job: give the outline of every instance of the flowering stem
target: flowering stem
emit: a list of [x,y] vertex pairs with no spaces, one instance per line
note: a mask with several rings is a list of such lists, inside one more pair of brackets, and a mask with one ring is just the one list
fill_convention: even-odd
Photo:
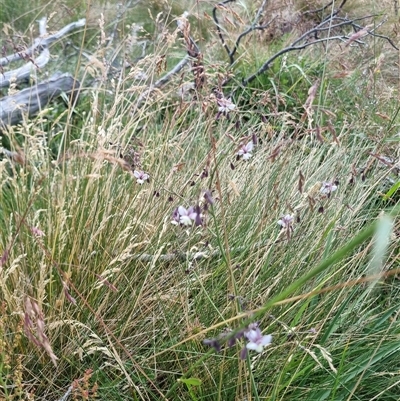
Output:
[[[269,300],[264,306],[257,310],[253,311],[251,318],[244,319],[241,323],[241,327],[245,327],[256,320],[260,317],[265,315],[268,310],[285,299],[308,281],[324,271],[329,267],[343,259],[346,255],[354,249],[359,246],[373,235],[379,222],[375,221],[369,225],[343,247],[335,252],[331,257],[325,259],[307,274],[299,278],[279,294]],[[205,330],[198,332],[197,336],[204,334],[213,329],[220,327],[244,318],[249,315],[243,313],[220,322]],[[196,337],[196,336],[191,336],[191,337],[181,341],[165,350],[153,355],[153,358],[173,349]],[[388,211],[388,215],[394,218],[400,214],[400,204]],[[225,337],[224,340],[227,341],[237,333],[233,331],[230,335]]]

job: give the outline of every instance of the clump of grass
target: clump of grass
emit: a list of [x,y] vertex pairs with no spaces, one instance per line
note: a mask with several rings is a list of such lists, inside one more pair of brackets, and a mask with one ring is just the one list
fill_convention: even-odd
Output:
[[[0,328],[2,381],[0,391],[5,399],[59,399],[68,392],[76,399],[150,400],[283,399],[393,399],[398,392],[399,337],[398,310],[399,288],[395,274],[399,268],[398,199],[382,197],[396,177],[395,165],[381,160],[399,157],[395,133],[397,103],[384,105],[375,91],[376,110],[385,111],[391,119],[376,136],[377,116],[361,112],[368,104],[366,78],[359,74],[339,84],[327,73],[321,72],[321,93],[315,97],[311,111],[301,111],[306,99],[293,97],[296,118],[290,109],[249,109],[245,104],[221,110],[223,102],[210,89],[218,85],[223,64],[209,66],[206,55],[215,53],[215,47],[205,50],[206,86],[181,98],[176,91],[193,78],[190,69],[172,79],[169,85],[148,95],[140,107],[136,107],[149,85],[162,75],[163,55],[176,52],[178,37],[167,31],[172,41],[160,46],[129,72],[109,80],[99,77],[94,88],[83,94],[80,104],[65,114],[65,122],[43,112],[38,119],[8,130],[9,154],[0,161],[1,186],[0,207],[0,285],[2,297]],[[239,356],[252,337],[243,333],[228,347],[230,337],[256,323],[263,336],[272,335],[272,343],[258,353],[249,349],[243,360]],[[48,349],[35,342],[36,326],[25,325],[28,296],[43,316],[36,321],[46,335],[57,360],[54,368]],[[390,228],[377,220],[389,203],[394,209],[389,213]],[[290,84],[293,95],[297,86],[305,93],[304,82],[295,78]],[[344,106],[358,89],[358,108]],[[147,74],[148,82],[131,80],[138,71]],[[307,54],[304,65],[314,65],[315,54]],[[206,345],[216,338],[218,353]],[[279,96],[261,91],[265,99]],[[297,68],[301,76],[307,68]],[[277,76],[289,73],[282,69]]]

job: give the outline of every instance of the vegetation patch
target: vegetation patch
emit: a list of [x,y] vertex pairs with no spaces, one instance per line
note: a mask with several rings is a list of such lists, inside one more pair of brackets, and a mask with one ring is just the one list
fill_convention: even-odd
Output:
[[[2,76],[29,63],[32,68],[25,79],[10,78],[0,101],[51,79],[57,72],[68,75],[80,85],[51,98],[30,116],[25,108],[17,122],[4,121],[1,127],[0,184],[0,399],[11,400],[390,400],[398,399],[400,362],[399,284],[400,260],[400,152],[398,87],[397,2],[347,1],[320,2],[264,1],[250,2],[127,1],[117,5],[112,2],[55,1],[50,4],[38,0],[17,15],[7,0],[0,20],[2,24],[2,60],[20,53],[19,61],[2,63]],[[61,28],[84,19],[84,24],[28,54],[32,44],[56,34]],[[50,58],[40,69],[34,62],[47,47]],[[45,35],[36,21],[46,17]]]

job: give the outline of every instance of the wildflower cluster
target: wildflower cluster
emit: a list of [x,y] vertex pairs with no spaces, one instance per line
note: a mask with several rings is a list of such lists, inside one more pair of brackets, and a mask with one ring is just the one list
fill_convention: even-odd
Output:
[[272,335],[263,335],[259,327],[258,323],[251,323],[247,328],[241,330],[234,334],[231,330],[227,330],[220,334],[217,338],[206,339],[202,342],[206,345],[213,347],[217,352],[221,352],[222,343],[227,342],[227,346],[230,348],[234,346],[237,340],[244,339],[246,343],[244,347],[240,350],[240,357],[242,360],[246,359],[248,354],[248,350],[252,350],[261,353],[264,349],[264,348],[272,343]]

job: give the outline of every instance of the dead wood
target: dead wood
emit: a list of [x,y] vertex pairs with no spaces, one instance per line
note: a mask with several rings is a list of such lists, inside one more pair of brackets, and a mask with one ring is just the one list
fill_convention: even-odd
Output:
[[29,47],[24,50],[20,50],[10,55],[0,58],[0,66],[3,66],[15,61],[28,58],[33,56],[36,50],[43,48],[46,48],[56,41],[60,39],[71,31],[77,28],[84,27],[86,23],[86,19],[81,19],[75,22],[71,23],[67,25],[56,33],[51,35],[47,35],[46,28],[47,19],[45,17],[38,21],[39,25],[39,29],[40,37],[35,39],[33,45]]
[[24,117],[30,117],[35,115],[41,110],[53,99],[57,97],[62,93],[66,93],[71,95],[72,104],[76,101],[79,91],[80,83],[69,74],[56,73],[48,80],[31,87],[23,90],[13,95],[0,99],[0,129],[4,129],[5,126],[18,124],[19,122],[23,121]]
[[[54,98],[65,92],[73,95],[73,101],[75,101],[79,91],[80,83],[69,74],[56,73],[48,80],[30,87],[12,95],[0,99],[0,129],[4,129],[8,125],[14,125],[20,123],[24,118],[33,116],[41,110]],[[86,20],[82,19],[66,26],[56,33],[48,36],[46,26],[47,20],[44,16],[39,22],[39,29],[40,37],[36,38],[32,46],[24,50],[19,50],[15,53],[2,58],[0,58],[0,66],[8,64],[17,60],[25,60],[28,62],[21,67],[7,72],[1,71],[0,76],[0,88],[9,86],[13,82],[19,82],[30,78],[31,74],[38,70],[43,68],[50,60],[50,52],[48,46],[68,33],[72,30],[85,25]]]

